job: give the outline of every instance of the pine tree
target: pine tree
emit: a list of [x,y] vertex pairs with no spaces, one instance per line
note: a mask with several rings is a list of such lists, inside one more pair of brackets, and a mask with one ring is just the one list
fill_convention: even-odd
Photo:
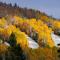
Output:
[[9,38],[8,44],[9,42],[12,47],[16,46],[16,38],[14,33],[13,32]]

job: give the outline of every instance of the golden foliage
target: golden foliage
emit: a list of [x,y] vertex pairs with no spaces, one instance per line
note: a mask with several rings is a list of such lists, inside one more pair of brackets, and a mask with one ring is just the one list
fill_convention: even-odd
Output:
[[[37,32],[38,34],[38,42],[40,46],[40,42],[43,41],[47,44],[48,45],[51,47],[55,46],[54,45],[54,43],[52,39],[51,40],[51,35],[52,29],[51,29],[41,20],[37,20],[33,18],[31,19],[24,19],[20,17],[16,16],[13,17],[14,21],[14,22],[13,26],[12,24],[8,24],[7,27],[1,28],[0,27],[0,32],[4,32],[2,33],[5,34],[9,36],[10,36],[12,32],[14,32],[16,36],[17,44],[20,44],[22,46],[27,46],[28,44],[27,39],[25,35],[27,34],[30,35],[33,31]],[[5,22],[7,21],[3,18],[4,19],[0,19],[0,25],[2,25],[2,26],[7,24],[9,22]],[[54,27],[56,25],[57,28],[60,28],[60,25],[59,27],[60,23],[56,22],[54,22]],[[44,16],[43,20],[45,18],[46,19],[48,18]],[[17,27],[16,28],[16,26],[17,26]],[[22,31],[24,32],[21,32]],[[44,41],[44,40],[45,40],[46,41]],[[25,34],[25,33],[26,33],[26,34]]]
[[53,24],[53,27],[52,25],[53,29],[60,29],[60,21],[55,21],[51,24]]
[[0,44],[0,53],[6,53],[4,52],[8,51],[8,46],[4,44]]

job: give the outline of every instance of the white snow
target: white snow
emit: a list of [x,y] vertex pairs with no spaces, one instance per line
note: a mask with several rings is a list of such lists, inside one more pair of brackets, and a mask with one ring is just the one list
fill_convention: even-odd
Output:
[[37,42],[36,42],[31,38],[27,36],[26,36],[28,40],[28,45],[29,43],[28,47],[34,49],[40,48],[39,47],[39,46]]
[[56,47],[58,43],[59,45],[60,43],[60,38],[57,34],[56,36],[52,31],[51,36],[52,38],[55,43]]
[[5,45],[10,46],[10,44],[6,42],[4,42]]

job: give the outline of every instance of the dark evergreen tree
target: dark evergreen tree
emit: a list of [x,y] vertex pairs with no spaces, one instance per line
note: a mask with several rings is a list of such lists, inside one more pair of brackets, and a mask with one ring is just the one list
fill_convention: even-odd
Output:
[[16,38],[14,33],[12,33],[10,37],[9,38],[8,44],[9,42],[11,46],[12,47],[8,50],[10,50],[10,52],[14,52],[10,54],[14,57],[12,57],[13,59],[14,60],[16,56],[17,60],[26,60],[26,56],[21,47],[19,46],[21,45],[16,43]]
[[20,44],[19,44],[14,47],[15,51],[14,50],[15,55],[19,56],[19,59],[24,60],[26,60],[26,56],[21,47],[20,48]]
[[14,33],[13,32],[9,38],[9,39],[8,43],[13,47],[16,46],[16,38]]
[[17,8],[17,4],[15,2],[14,8]]

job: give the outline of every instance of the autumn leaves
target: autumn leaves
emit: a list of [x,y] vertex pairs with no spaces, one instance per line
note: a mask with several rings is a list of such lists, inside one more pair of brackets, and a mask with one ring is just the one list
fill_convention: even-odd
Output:
[[[25,37],[26,34],[33,39],[36,40],[37,43],[41,46],[45,46],[50,45],[48,46],[53,47],[55,45],[52,39],[51,40],[51,36],[52,28],[54,29],[54,27],[60,28],[58,27],[60,27],[59,23],[60,24],[59,22],[54,22],[54,24],[51,29],[50,27],[48,27],[46,23],[45,24],[43,20],[37,20],[34,18],[29,19],[25,18],[22,18],[17,16],[13,16],[12,19],[10,16],[10,18],[6,20],[6,18],[4,18],[0,19],[0,27],[1,25],[0,30],[0,35],[1,33],[3,37],[3,39],[4,37],[6,41],[8,37],[9,39],[9,37],[13,31],[16,36],[16,38],[17,44],[21,44],[22,47],[24,47],[28,46],[28,44],[26,36]],[[9,23],[8,23],[9,20],[11,22]],[[13,21],[12,22],[12,20],[13,20]],[[7,38],[5,38],[5,37],[6,37]],[[8,20],[8,21],[7,21],[7,20]]]

